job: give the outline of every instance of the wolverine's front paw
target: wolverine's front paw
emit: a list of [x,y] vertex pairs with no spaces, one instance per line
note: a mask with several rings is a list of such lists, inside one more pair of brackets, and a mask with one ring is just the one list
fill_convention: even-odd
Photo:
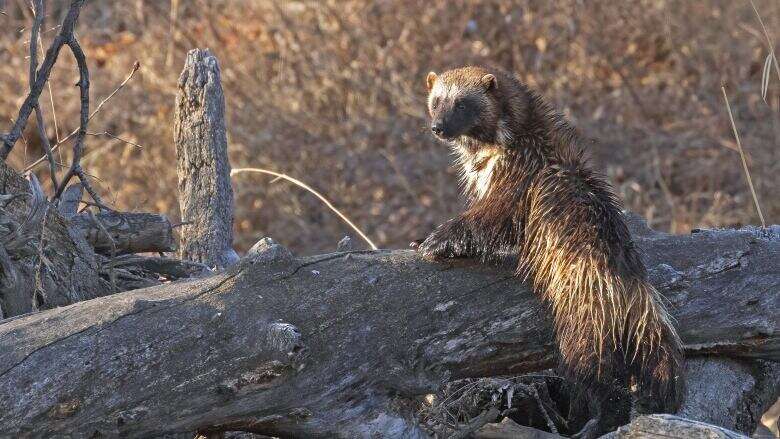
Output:
[[469,252],[467,251],[470,247],[469,243],[471,239],[468,231],[463,225],[461,221],[453,219],[441,225],[424,240],[411,243],[410,246],[417,249],[423,257],[430,260],[440,258],[448,258],[469,257]]
[[[431,235],[426,239],[419,243],[415,247],[422,257],[429,260],[434,260],[440,258],[450,258],[455,256],[452,251],[450,243],[445,240],[439,240],[435,235]],[[415,244],[416,242],[411,243]]]

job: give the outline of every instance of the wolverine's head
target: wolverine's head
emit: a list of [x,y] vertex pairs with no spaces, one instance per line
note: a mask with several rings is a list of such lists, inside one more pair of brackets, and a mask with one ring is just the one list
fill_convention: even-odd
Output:
[[465,67],[448,71],[439,75],[431,71],[427,76],[428,98],[428,107],[431,118],[431,129],[434,135],[443,140],[453,140],[461,136],[468,136],[484,142],[491,142],[495,140],[500,109],[496,97],[498,85],[496,76],[484,68],[476,67]]

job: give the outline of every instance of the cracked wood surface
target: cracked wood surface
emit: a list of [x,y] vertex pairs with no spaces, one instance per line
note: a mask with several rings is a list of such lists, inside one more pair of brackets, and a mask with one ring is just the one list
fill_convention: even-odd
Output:
[[[422,262],[413,251],[352,252],[297,258],[271,241],[260,242],[234,268],[211,277],[118,294],[5,321],[0,326],[0,436],[93,435],[138,437],[203,431],[243,430],[283,437],[427,437],[411,420],[399,398],[435,392],[446,379],[525,373],[555,365],[555,350],[546,310],[507,270],[466,261]],[[652,280],[667,296],[689,355],[725,354],[745,359],[780,360],[780,228],[707,231],[681,237],[656,233],[634,224],[635,243],[644,250]]]
[[676,415],[685,418],[716,425],[750,436],[756,429],[761,417],[780,396],[780,363],[761,360],[739,359],[716,357],[688,358],[686,366],[688,380],[684,403]]

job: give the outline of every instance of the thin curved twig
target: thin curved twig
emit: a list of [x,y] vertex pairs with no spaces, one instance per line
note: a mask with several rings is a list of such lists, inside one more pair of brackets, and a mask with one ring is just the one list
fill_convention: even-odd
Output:
[[[33,9],[34,17],[30,40],[29,84],[31,91],[34,86],[37,78],[38,56],[38,43],[40,30],[45,14],[45,2],[42,0],[35,0]],[[49,166],[50,176],[54,189],[58,186],[56,174],[56,167],[49,140],[46,131],[42,110],[38,101],[36,99],[34,106],[37,126],[41,143],[45,152],[45,156],[48,160]]]
[[780,67],[775,56],[775,49],[772,37],[770,36],[769,32],[766,27],[761,15],[758,9],[753,0],[750,0],[750,3],[757,18],[762,29],[764,35],[766,39],[768,51],[769,51],[772,58],[774,67],[779,80],[780,78]]
[[326,198],[320,193],[301,181],[287,175],[259,168],[240,168],[231,170],[231,176],[242,173],[260,173],[274,176],[288,181],[308,191],[314,195],[336,214],[359,235],[362,239],[368,243],[372,250],[377,250],[378,248],[368,236],[364,233]]
[[75,36],[71,34],[71,38],[65,42],[70,49],[73,55],[76,60],[79,72],[79,81],[81,109],[80,110],[80,125],[76,137],[71,165],[57,189],[53,197],[53,201],[57,201],[64,191],[70,179],[76,175],[82,183],[84,188],[90,195],[98,206],[103,210],[109,210],[92,186],[82,168],[80,163],[83,154],[85,138],[87,134],[87,127],[89,120],[89,73],[85,55]]
[[763,228],[766,228],[766,224],[756,192],[753,183],[746,159],[745,153],[742,146],[729,101],[725,86],[724,84],[721,88],[729,117],[738,148],[743,168],[751,194],[760,220]]
[[[114,91],[107,96],[97,105],[88,118],[89,122],[102,109],[103,105],[111,99],[115,95],[131,80],[134,75],[140,68],[140,62],[136,61],[127,77],[114,89]],[[78,133],[78,128],[77,128],[61,139],[54,145],[52,147],[52,151],[56,151],[59,147],[61,145],[70,139]],[[42,156],[24,169],[24,172],[30,171],[45,160],[46,160],[46,156]]]

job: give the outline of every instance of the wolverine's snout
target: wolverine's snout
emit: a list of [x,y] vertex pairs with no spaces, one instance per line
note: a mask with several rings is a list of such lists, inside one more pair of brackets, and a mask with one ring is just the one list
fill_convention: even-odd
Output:
[[434,114],[432,118],[431,125],[431,130],[433,134],[439,138],[444,139],[454,137],[453,128],[452,124],[444,115],[440,114]]
[[444,132],[444,128],[442,123],[439,121],[433,121],[431,126],[431,130],[434,134],[438,136],[442,136]]
[[451,111],[442,111],[432,115],[431,128],[432,133],[441,139],[451,139],[461,135],[464,127],[464,123],[458,115]]

